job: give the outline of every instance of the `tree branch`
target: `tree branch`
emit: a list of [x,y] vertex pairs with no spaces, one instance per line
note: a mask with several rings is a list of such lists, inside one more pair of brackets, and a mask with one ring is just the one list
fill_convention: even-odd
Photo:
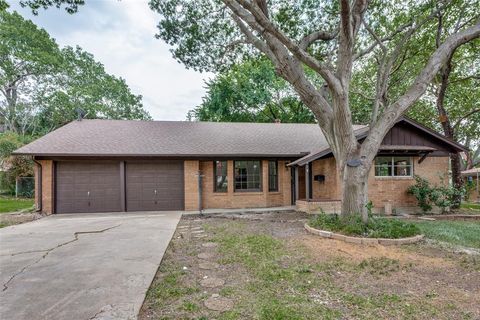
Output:
[[303,50],[307,50],[307,48],[315,42],[319,40],[325,41],[329,41],[334,39],[336,38],[338,34],[338,30],[332,32],[322,31],[316,31],[309,34],[304,37],[299,41],[298,46]]
[[471,111],[464,115],[456,121],[453,127],[454,127],[454,131],[460,125],[462,121],[473,115],[477,113],[480,113],[480,107],[479,109],[475,109]]
[[379,137],[383,137],[389,129],[393,127],[398,118],[424,93],[431,82],[440,69],[447,61],[452,52],[461,45],[480,37],[480,21],[477,21],[476,24],[464,30],[449,36],[444,42],[431,56],[429,60],[423,69],[416,78],[414,82],[404,94],[398,98],[396,102],[389,106],[379,118],[371,127],[369,134],[362,145],[363,153],[367,155],[371,152],[377,150],[381,142]]
[[243,0],[231,1],[225,0],[227,5],[239,12],[242,9],[250,13],[249,20],[253,20],[257,24],[261,26],[257,31],[262,34],[268,33],[281,43],[296,57],[305,64],[320,74],[329,85],[332,90],[341,90],[339,81],[328,67],[322,64],[304,50],[303,50],[280,30],[262,13],[260,9],[249,1]]
[[[225,1],[226,5],[233,11],[232,17],[247,38],[255,43],[257,48],[268,55],[271,60],[274,64],[277,72],[280,76],[289,82],[297,92],[304,103],[309,106],[319,122],[324,125],[331,120],[332,108],[326,99],[317,91],[313,85],[307,78],[302,65],[296,60],[292,58],[287,49],[280,41],[260,25],[255,18],[250,14],[235,1]],[[247,24],[255,31],[261,33],[265,42],[257,38],[246,24]]]

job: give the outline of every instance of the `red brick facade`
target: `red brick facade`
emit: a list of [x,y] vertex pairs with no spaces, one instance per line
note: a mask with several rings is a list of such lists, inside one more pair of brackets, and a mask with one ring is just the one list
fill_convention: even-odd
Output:
[[[375,177],[373,165],[369,175],[368,186],[368,198],[373,203],[375,212],[383,212],[386,204],[390,204],[393,209],[401,211],[411,211],[416,208],[417,202],[415,198],[407,193],[407,188],[415,183],[413,176],[409,177]],[[337,212],[339,209],[339,203],[334,201],[341,199],[341,184],[339,172],[336,170],[335,159],[331,156],[330,158],[313,161],[312,165],[313,175],[325,175],[325,182],[312,181],[312,187],[313,199],[312,203],[307,204],[303,202],[296,206],[302,211],[312,212],[321,208],[327,212]],[[430,183],[435,184],[448,183],[449,175],[449,157],[445,156],[441,157],[426,157],[423,162],[419,163],[419,157],[412,157],[414,174],[427,179]]]
[[[262,160],[262,191],[258,192],[234,192],[234,160],[227,160],[227,192],[214,192],[214,173],[213,171],[214,161],[200,161],[200,170],[203,176],[202,191],[202,203],[203,209],[220,208],[241,208],[285,206],[291,204],[291,183],[290,168],[286,167],[285,161],[278,161],[278,168],[279,186],[278,191],[272,192],[268,192],[268,160]],[[193,175],[187,172],[187,168],[185,165],[185,177]],[[188,182],[188,184],[198,183],[198,180]],[[198,210],[198,206],[189,210]]]
[[[35,195],[35,206],[38,210],[41,205],[41,212],[48,214],[52,214],[54,205],[54,197],[53,160],[40,160],[36,161],[41,164],[41,170],[36,164],[34,168],[34,173],[36,182]],[[41,187],[42,197],[41,202],[39,196],[40,187],[39,185],[41,180]],[[40,171],[42,175],[40,180]]]
[[[214,161],[184,160],[184,168],[185,210],[190,211],[199,210],[201,204],[202,209],[225,208],[242,208],[287,206],[292,204],[291,193],[292,184],[291,173],[292,169],[286,166],[287,161],[278,161],[278,191],[272,192],[268,191],[268,160],[262,160],[262,190],[258,192],[234,192],[234,160],[227,160],[227,177],[228,183],[227,192],[214,192]],[[373,167],[369,177],[369,198],[373,203],[376,211],[383,211],[385,204],[390,203],[393,208],[401,210],[416,207],[416,201],[413,196],[407,194],[407,188],[414,183],[413,177],[375,177]],[[312,162],[312,176],[319,175],[325,175],[325,182],[312,181],[312,192],[314,203],[304,205],[306,211],[311,211],[323,206],[330,212],[336,212],[340,210],[341,186],[339,173],[336,169],[335,159],[331,157],[326,159],[316,160]],[[427,179],[434,184],[444,183],[448,182],[448,157],[427,157],[422,163],[418,163],[419,157],[413,157],[414,173]],[[42,166],[42,199],[41,203],[43,212],[50,215],[53,211],[54,201],[53,160],[39,160]],[[200,205],[198,178],[199,171],[202,175],[202,197]],[[38,187],[35,193],[37,209],[40,205]],[[299,187],[305,189],[305,180],[301,179]],[[38,182],[39,171],[37,167],[35,173]]]

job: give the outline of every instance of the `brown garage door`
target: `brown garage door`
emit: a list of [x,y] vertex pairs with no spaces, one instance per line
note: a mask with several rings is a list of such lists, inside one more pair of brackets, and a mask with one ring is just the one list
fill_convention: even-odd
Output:
[[126,187],[127,211],[184,210],[184,174],[183,161],[158,161],[156,162],[126,162]]
[[65,161],[56,163],[56,213],[63,213],[92,212],[108,212],[121,211],[121,197],[120,168],[119,162],[70,162]]

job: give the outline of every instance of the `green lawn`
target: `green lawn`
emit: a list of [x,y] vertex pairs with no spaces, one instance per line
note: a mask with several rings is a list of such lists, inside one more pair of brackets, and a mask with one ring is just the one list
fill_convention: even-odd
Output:
[[[374,247],[351,244],[304,234],[303,221],[284,222],[285,217],[278,213],[277,217],[241,221],[215,218],[201,219],[182,218],[176,233],[171,241],[148,293],[138,320],[160,319],[235,320],[245,319],[268,320],[366,319],[479,319],[475,299],[480,279],[474,272],[477,265],[476,258],[461,260],[464,256],[431,246],[419,245],[405,247],[392,247],[387,250],[379,250]],[[232,309],[221,313],[209,310],[205,303],[215,295],[227,299],[233,304]],[[209,278],[224,280],[223,284],[213,288],[202,285],[202,281]],[[199,257],[200,253],[208,255],[206,259]]]
[[13,212],[19,211],[25,209],[33,209],[34,201],[33,199],[13,198],[0,197],[0,213]]
[[462,203],[461,206],[461,208],[466,209],[470,209],[475,211],[479,211],[480,213],[480,204],[478,203]]
[[428,238],[456,245],[460,245],[465,247],[480,248],[480,222],[468,221],[415,221],[414,223],[419,227],[423,234],[425,234]]

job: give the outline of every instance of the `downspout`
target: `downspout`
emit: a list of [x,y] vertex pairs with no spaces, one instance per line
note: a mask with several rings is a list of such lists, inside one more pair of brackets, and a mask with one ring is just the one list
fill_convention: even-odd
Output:
[[203,208],[202,197],[202,180],[203,176],[201,171],[199,169],[198,174],[198,210],[201,215],[202,213]]
[[38,178],[38,184],[36,181],[36,185],[38,185],[38,193],[37,191],[38,197],[38,206],[37,210],[34,211],[37,212],[41,212],[42,210],[42,198],[43,200],[42,191],[42,178],[43,174],[42,171],[42,167],[41,163],[40,163],[34,159],[32,159],[35,164],[37,165],[38,171],[37,170]]

